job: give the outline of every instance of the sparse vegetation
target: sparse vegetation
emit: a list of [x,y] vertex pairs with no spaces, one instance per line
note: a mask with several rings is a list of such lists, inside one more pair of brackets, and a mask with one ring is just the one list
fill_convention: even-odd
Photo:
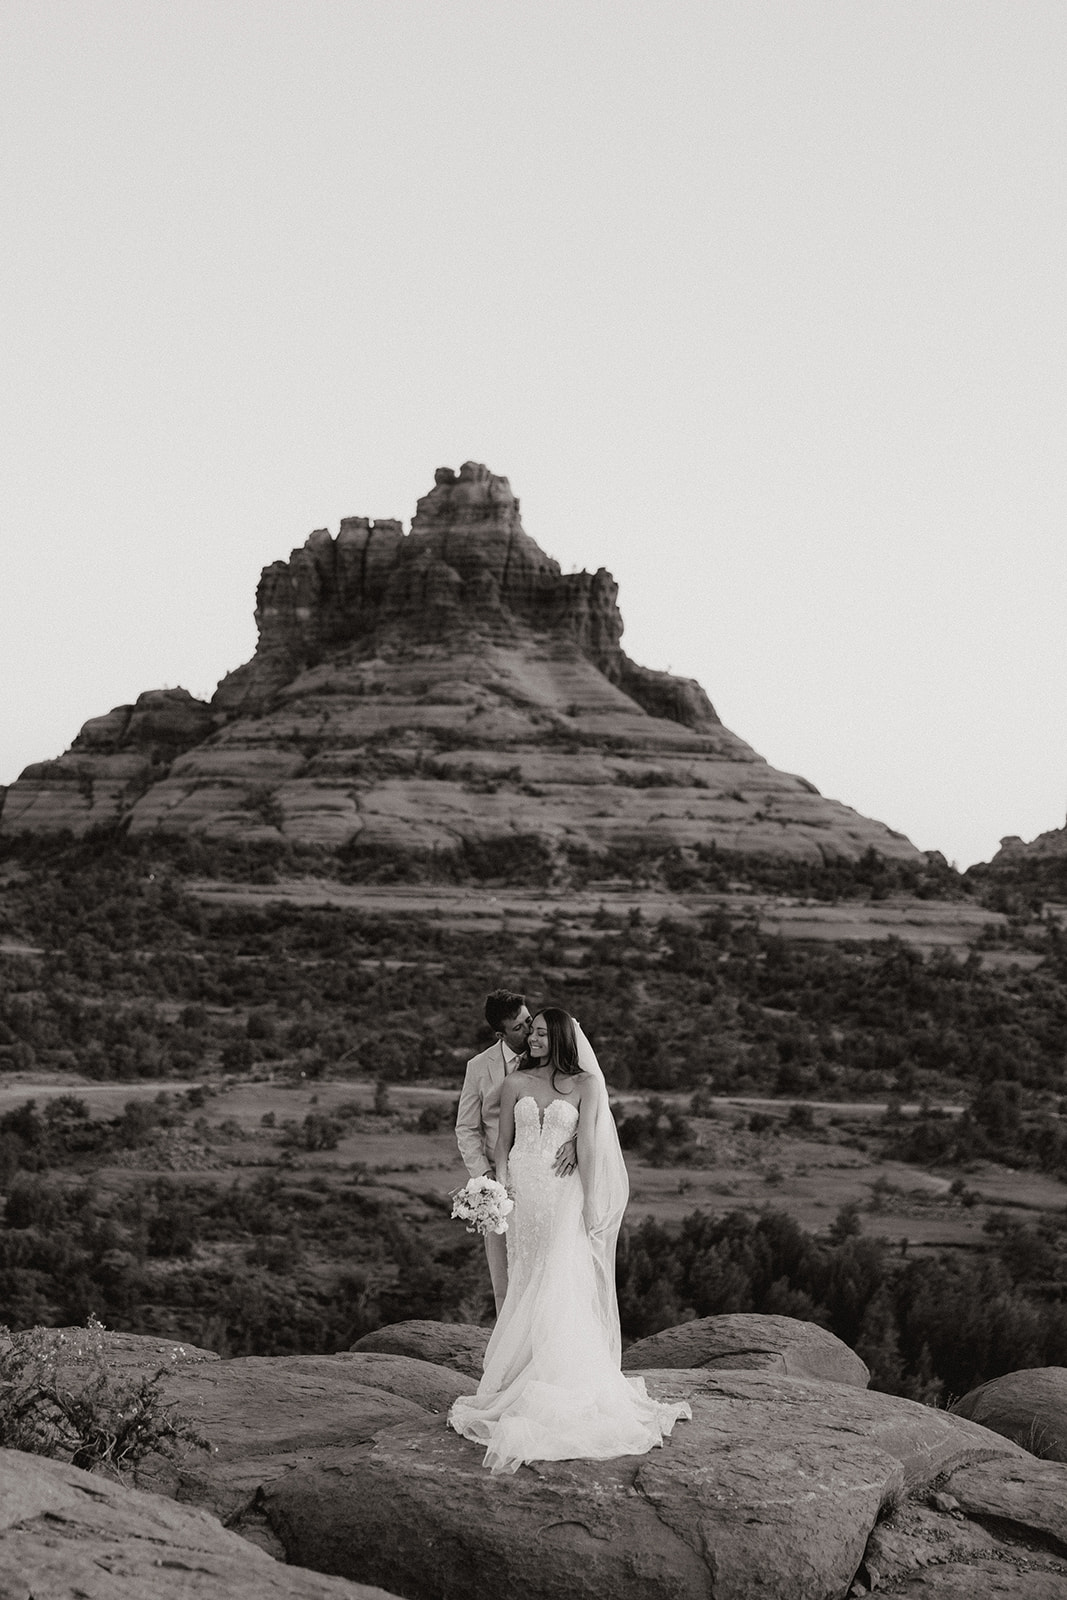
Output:
[[165,1397],[161,1388],[167,1373],[179,1358],[151,1374],[126,1377],[108,1365],[103,1324],[91,1314],[84,1329],[72,1333],[39,1326],[17,1333],[0,1324],[0,1446],[51,1457],[86,1470],[105,1468],[120,1475],[150,1455],[176,1456],[191,1447],[209,1450],[209,1445]]
[[[24,1101],[0,1114],[0,1299],[14,1328],[81,1323],[95,1307],[116,1327],[178,1338],[230,1354],[340,1350],[380,1323],[411,1317],[464,1317],[486,1297],[479,1249],[450,1230],[430,1183],[420,1197],[377,1186],[368,1165],[338,1159],[352,1128],[447,1139],[454,1101],[403,1108],[412,1084],[457,1085],[464,1055],[489,1040],[471,1027],[482,988],[521,981],[534,998],[561,999],[580,1015],[618,1088],[644,1092],[619,1118],[630,1159],[653,1171],[669,1166],[676,1198],[716,1159],[707,1128],[750,1142],[759,1203],[781,1203],[790,1172],[786,1143],[828,1137],[953,1176],[944,1202],[979,1218],[974,1163],[998,1161],[1067,1179],[1063,1086],[1067,1029],[1067,950],[1055,919],[1035,916],[1035,890],[929,863],[913,867],[870,858],[820,867],[733,859],[713,850],[558,857],[532,836],[422,859],[356,849],[331,857],[282,845],[235,848],[192,839],[127,840],[117,833],[84,841],[0,840],[7,954],[0,954],[0,1073],[69,1074],[98,1085],[156,1081],[159,1089],[109,1117],[92,1116],[80,1091]],[[910,1255],[870,1233],[907,1198],[885,1180],[845,1206],[818,1237],[771,1211],[632,1222],[619,1260],[624,1329],[630,1339],[688,1316],[747,1309],[814,1317],[860,1349],[880,1386],[924,1398],[958,1393],[1009,1365],[1067,1362],[1061,1220],[996,1220],[971,1256]],[[192,890],[196,877],[238,886],[327,873],[350,883],[456,882],[508,886],[608,881],[725,893],[692,921],[655,920],[635,906],[620,915],[608,890],[584,922],[558,901],[552,916],[510,917],[490,931],[448,925],[429,914],[384,918],[325,904],[212,902]],[[831,946],[772,937],[736,906],[741,888],[825,900],[881,900],[898,893],[984,903],[1001,917],[964,960],[895,941]],[[324,1093],[240,1124],[211,1104],[224,1078],[244,1082],[260,1077]],[[888,1102],[885,1119],[847,1134],[812,1099]],[[345,1074],[375,1086],[361,1106],[325,1094]],[[717,1095],[780,1101],[715,1120]],[[153,1171],[151,1160],[196,1151],[195,1172]]]

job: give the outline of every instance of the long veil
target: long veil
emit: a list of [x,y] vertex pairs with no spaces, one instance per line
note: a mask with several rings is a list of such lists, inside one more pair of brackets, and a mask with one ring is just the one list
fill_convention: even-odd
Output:
[[617,1240],[629,1196],[628,1177],[615,1122],[610,1109],[606,1081],[595,1052],[577,1020],[573,1018],[580,1068],[598,1082],[594,1136],[594,1167],[591,1192],[585,1195],[585,1208],[595,1269],[598,1312],[616,1362],[621,1361],[621,1336],[615,1276],[615,1261]]

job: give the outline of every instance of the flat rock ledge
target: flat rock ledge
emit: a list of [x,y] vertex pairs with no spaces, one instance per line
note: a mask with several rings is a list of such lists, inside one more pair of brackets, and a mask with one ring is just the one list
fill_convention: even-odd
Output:
[[[694,1413],[659,1450],[609,1462],[539,1463],[496,1478],[483,1469],[481,1448],[447,1430],[445,1414],[456,1394],[472,1392],[487,1330],[416,1321],[380,1330],[353,1351],[339,1355],[180,1362],[167,1376],[167,1394],[213,1444],[213,1453],[144,1464],[137,1491],[36,1458],[0,1453],[0,1596],[17,1600],[272,1600],[392,1594],[407,1600],[451,1600],[463,1593],[519,1600],[836,1600],[874,1592],[905,1596],[1061,1600],[1067,1595],[1067,1466],[1035,1456],[970,1419],[863,1388],[857,1372],[843,1382],[783,1370],[807,1349],[838,1357],[821,1332],[787,1318],[720,1318],[668,1332],[718,1364],[638,1368],[657,1399],[688,1399]],[[146,1370],[159,1366],[159,1343],[143,1340]],[[743,1363],[758,1353],[764,1365],[721,1366],[732,1348]],[[135,1344],[120,1352],[125,1370],[136,1364]],[[628,1359],[655,1351],[647,1340]]]

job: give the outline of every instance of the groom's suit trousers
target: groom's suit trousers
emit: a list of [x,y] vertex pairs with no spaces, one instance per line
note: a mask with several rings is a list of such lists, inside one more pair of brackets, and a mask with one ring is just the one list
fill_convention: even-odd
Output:
[[[471,1177],[495,1170],[495,1148],[499,1124],[500,1090],[517,1057],[498,1040],[493,1046],[468,1061],[457,1112],[456,1135],[459,1150]],[[505,1235],[486,1235],[485,1248],[497,1313],[502,1305],[507,1286],[507,1263]]]

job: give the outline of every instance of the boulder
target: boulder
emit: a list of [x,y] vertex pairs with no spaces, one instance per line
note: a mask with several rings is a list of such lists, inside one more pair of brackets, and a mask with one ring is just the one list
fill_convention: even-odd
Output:
[[956,1414],[968,1418],[1019,1444],[1036,1456],[1060,1462],[1067,1461],[1067,1367],[1046,1367],[1021,1370],[992,1379],[971,1391],[951,1407]]
[[[382,1356],[380,1375],[388,1387],[374,1386],[372,1357],[343,1355],[230,1359],[185,1370],[178,1368],[166,1381],[166,1397],[212,1446],[211,1454],[189,1450],[177,1461],[153,1457],[138,1469],[137,1482],[142,1487],[204,1507],[275,1555],[281,1552],[257,1510],[260,1490],[296,1467],[327,1458],[332,1450],[370,1439],[381,1429],[443,1411],[467,1384],[457,1375],[443,1370],[437,1375],[426,1363]],[[408,1398],[401,1390],[406,1386],[421,1398]]]
[[870,1373],[864,1362],[840,1339],[815,1324],[780,1315],[729,1314],[694,1320],[636,1342],[623,1353],[623,1370],[687,1368],[701,1367],[716,1370],[764,1370],[866,1388]]
[[847,1413],[851,1426],[899,1464],[908,1493],[965,1463],[1004,1456],[1015,1461],[1020,1455],[1018,1447],[983,1428],[932,1407],[884,1393],[770,1373],[714,1372],[703,1369],[651,1371],[632,1374],[644,1377],[649,1391],[662,1400],[690,1399],[695,1395],[715,1398],[724,1413],[734,1414],[739,1408],[757,1416],[767,1439],[781,1433],[780,1412],[800,1403],[804,1408],[804,1426],[815,1418],[832,1428],[833,1418]]
[[136,1486],[205,1508],[275,1557],[285,1553],[259,1510],[260,1489],[296,1467],[327,1459],[333,1449],[371,1438],[380,1428],[429,1414],[443,1416],[457,1395],[470,1391],[470,1379],[451,1369],[401,1355],[372,1353],[220,1360],[217,1354],[173,1341],[108,1330],[95,1334],[77,1327],[62,1329],[61,1377],[70,1385],[97,1370],[83,1351],[97,1348],[110,1370],[125,1377],[151,1376],[163,1369],[166,1401],[211,1445],[210,1453],[188,1448],[176,1459],[154,1456],[141,1462],[136,1471]]
[[899,1600],[1062,1600],[1067,1591],[1065,1584],[1066,1567],[1039,1557],[1035,1566],[1028,1551],[1006,1549],[998,1540],[989,1540],[987,1556],[970,1561],[954,1562],[929,1569],[894,1587],[891,1592]]
[[378,1600],[390,1600],[383,1590],[282,1564],[224,1528],[207,1512],[171,1502],[49,1459],[0,1449],[0,1595],[11,1600],[221,1600]]
[[481,1449],[427,1419],[383,1429],[372,1440],[281,1477],[264,1492],[264,1512],[291,1561],[394,1588],[412,1600],[435,1600],[442,1593],[440,1572],[461,1574],[464,1588],[489,1594],[523,1594],[524,1600],[677,1599],[715,1595],[715,1600],[823,1600],[847,1594],[881,1510],[909,1487],[982,1458],[1013,1468],[1023,1451],[976,1425],[919,1404],[855,1388],[761,1372],[712,1372],[703,1369],[645,1374],[657,1399],[687,1398],[694,1420],[678,1423],[669,1442],[646,1456],[603,1462],[538,1463],[498,1478],[484,1470]]
[[380,1353],[406,1356],[441,1367],[451,1368],[478,1381],[482,1374],[484,1353],[490,1336],[490,1330],[467,1324],[447,1324],[431,1321],[413,1320],[384,1327],[365,1335],[350,1348],[352,1352]]

